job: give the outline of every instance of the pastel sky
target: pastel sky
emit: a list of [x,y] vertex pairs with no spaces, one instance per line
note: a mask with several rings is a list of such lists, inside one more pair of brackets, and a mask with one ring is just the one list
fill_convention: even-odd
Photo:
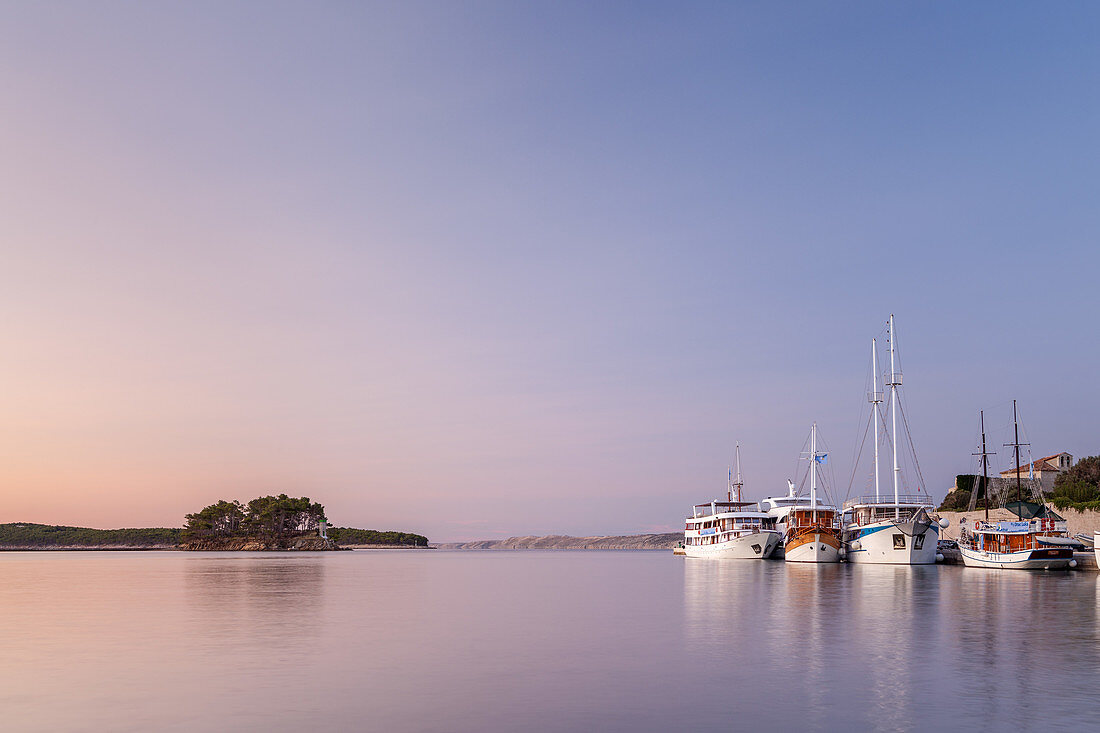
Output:
[[[740,440],[749,497],[784,491],[812,420],[818,421],[843,500],[859,439],[870,338],[896,313],[912,433],[924,478],[937,499],[970,464],[978,409],[1003,433],[1016,398],[1036,456],[1066,450],[1078,456],[1100,453],[1099,202],[1100,7],[1084,3],[223,2],[8,3],[0,7],[0,345],[0,519],[103,527],[180,525],[184,514],[219,499],[283,492],[314,497],[339,525],[419,531],[438,541],[553,533],[585,534],[677,530],[691,504],[723,494],[734,442]],[[855,471],[854,493],[866,487],[867,465]]]

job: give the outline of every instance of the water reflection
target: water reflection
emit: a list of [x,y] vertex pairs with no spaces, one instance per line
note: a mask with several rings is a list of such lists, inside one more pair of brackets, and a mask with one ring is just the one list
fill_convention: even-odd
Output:
[[392,552],[316,555],[226,555],[179,553],[33,553],[0,556],[0,638],[6,661],[0,668],[0,709],[10,730],[259,731],[298,729],[436,731],[740,729],[787,730],[1043,730],[1049,718],[1066,728],[1090,729],[1100,652],[1100,573],[1031,573],[944,567],[800,565],[778,562],[687,559],[654,552]]

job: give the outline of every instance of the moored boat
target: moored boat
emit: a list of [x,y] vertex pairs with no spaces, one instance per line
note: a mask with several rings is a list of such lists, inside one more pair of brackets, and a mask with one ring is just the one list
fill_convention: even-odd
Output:
[[1040,532],[1035,525],[1036,520],[987,522],[975,520],[973,526],[964,528],[967,539],[965,543],[960,542],[960,551],[965,565],[969,567],[1012,569],[1062,569],[1076,566],[1071,547],[1044,546],[1039,540]]
[[1064,527],[1058,527],[1056,520],[1045,515],[1025,520],[1021,513],[1020,469],[1018,425],[1014,400],[1014,422],[1016,433],[1015,441],[1009,445],[1014,447],[1016,456],[1017,496],[1016,509],[1019,521],[989,522],[988,469],[988,455],[984,425],[984,411],[980,412],[981,452],[974,454],[979,456],[982,469],[982,482],[978,487],[984,491],[985,520],[974,520],[972,525],[963,525],[960,532],[959,549],[964,565],[969,567],[1033,570],[1046,569],[1062,569],[1076,566],[1072,547],[1048,540],[1065,535]]
[[788,562],[829,563],[840,562],[843,551],[843,542],[836,508],[820,503],[817,498],[817,465],[825,461],[828,454],[818,451],[816,422],[811,429],[809,458],[810,494],[808,507],[797,506],[790,510],[784,540],[784,558]]
[[890,364],[886,382],[890,389],[890,404],[893,490],[892,495],[885,495],[880,491],[879,470],[879,423],[882,418],[879,407],[884,401],[884,393],[880,391],[876,339],[872,339],[871,373],[872,377],[868,400],[871,404],[869,420],[873,427],[873,494],[846,501],[844,507],[847,519],[844,535],[847,545],[847,561],[855,563],[895,564],[931,564],[937,561],[940,525],[929,516],[935,505],[930,496],[917,485],[915,493],[904,495],[900,493],[901,469],[898,462],[899,437],[897,428],[898,390],[902,383],[902,374],[896,363],[894,317],[891,313],[889,321]]
[[[701,557],[731,559],[762,559],[770,557],[780,543],[781,535],[775,528],[775,519],[768,514],[761,511],[755,502],[742,501],[742,487],[738,446],[737,451],[737,481],[727,480],[727,502],[715,501],[693,506],[692,516],[686,519],[683,554],[689,557]],[[732,497],[736,488],[737,501]]]

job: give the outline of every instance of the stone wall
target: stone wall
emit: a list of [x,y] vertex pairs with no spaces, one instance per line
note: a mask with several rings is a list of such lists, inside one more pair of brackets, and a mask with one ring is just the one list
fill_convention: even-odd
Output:
[[[1084,533],[1091,536],[1095,532],[1100,530],[1100,512],[1090,511],[1083,512],[1072,509],[1060,509],[1052,507],[1053,511],[1066,519],[1069,534]],[[984,510],[979,509],[971,512],[937,512],[934,516],[946,518],[950,521],[949,527],[941,532],[941,538],[958,540],[960,523],[964,519],[972,523],[976,519],[984,519]],[[1016,515],[1006,509],[991,509],[989,513],[990,521],[1017,520]]]

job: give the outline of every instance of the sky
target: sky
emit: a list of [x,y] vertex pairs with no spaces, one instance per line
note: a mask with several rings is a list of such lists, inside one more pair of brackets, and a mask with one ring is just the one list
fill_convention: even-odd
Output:
[[3,3],[0,21],[0,520],[102,527],[180,526],[184,514],[218,500],[284,492],[320,500],[336,525],[422,532],[436,542],[552,533],[586,535],[678,530],[691,505],[723,495],[735,443],[740,443],[747,498],[775,495],[806,466],[797,459],[814,420],[828,448],[834,502],[867,489],[867,449],[857,467],[871,341],[895,313],[907,416],[925,487],[937,500],[971,466],[979,409],[1001,443],[1016,399],[1032,453],[1100,454],[1097,136],[1100,125],[1100,9],[1088,3],[768,2],[218,2]]

